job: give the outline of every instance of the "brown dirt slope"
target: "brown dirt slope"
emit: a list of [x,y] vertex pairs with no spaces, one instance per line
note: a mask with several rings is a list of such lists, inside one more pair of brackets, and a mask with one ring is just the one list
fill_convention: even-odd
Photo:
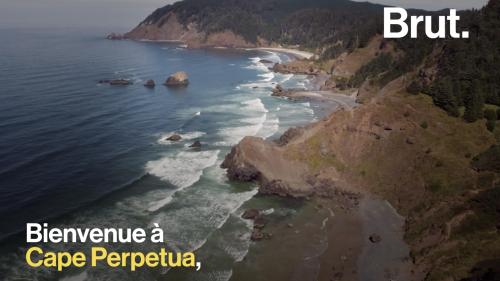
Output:
[[208,34],[199,31],[195,23],[192,23],[185,26],[178,21],[176,14],[171,12],[163,16],[163,18],[156,24],[142,23],[124,36],[127,38],[137,40],[169,40],[182,41],[192,48],[209,47],[241,47],[245,48],[250,47],[256,47],[256,45],[248,42],[241,36],[237,35],[230,31],[226,31]]

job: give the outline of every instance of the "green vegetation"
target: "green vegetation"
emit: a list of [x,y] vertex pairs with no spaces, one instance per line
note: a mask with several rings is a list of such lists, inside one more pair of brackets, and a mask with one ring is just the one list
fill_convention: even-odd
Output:
[[334,58],[347,50],[351,51],[366,44],[373,35],[382,31],[382,6],[373,4],[352,2],[347,0],[237,0],[184,0],[164,7],[157,10],[144,20],[143,23],[163,25],[164,16],[173,11],[183,25],[193,22],[197,23],[199,29],[207,34],[227,30],[232,31],[242,36],[249,42],[256,42],[259,37],[268,41],[288,45],[299,45],[307,49],[323,49],[322,59]]
[[500,173],[500,145],[495,145],[486,151],[475,157],[474,156],[473,162],[472,164],[475,169],[481,171],[490,171]]
[[[406,89],[412,94],[425,93],[433,98],[434,104],[444,109],[451,115],[457,117],[462,117],[469,123],[483,118],[483,111],[486,105],[495,106],[500,106],[500,74],[500,47],[500,35],[500,1],[491,0],[485,8],[479,11],[467,11],[461,13],[460,29],[471,31],[471,39],[457,39],[431,40],[422,35],[417,39],[400,39],[392,41],[401,55],[396,58],[386,55],[380,55],[359,70],[348,83],[353,87],[358,87],[368,78],[375,78],[378,83],[383,86],[394,79],[417,68],[427,62],[434,63],[433,59],[437,61],[437,74],[430,85],[426,79],[432,78],[425,73],[418,73]],[[494,132],[495,122],[490,118],[487,124],[489,130]],[[433,50],[442,50],[437,57],[433,57]]]
[[350,80],[348,83],[350,87],[359,87],[366,80],[370,78],[374,78],[378,76],[382,76],[394,66],[394,60],[390,54],[380,54],[374,59],[366,65],[362,66]]
[[497,185],[495,188],[483,191],[475,197],[469,202],[474,213],[474,215],[467,218],[461,226],[460,230],[456,233],[459,235],[469,236],[474,233],[480,231],[488,230],[496,232],[496,227],[500,225],[500,216],[498,216],[498,210],[500,210],[500,185]]
[[[464,119],[469,122],[473,122],[483,117],[483,110],[485,103],[500,105],[500,70],[498,66],[500,62],[500,36],[498,36],[500,29],[500,1],[492,0],[482,11],[469,11],[462,14],[461,28],[471,31],[471,38],[467,40],[447,40],[443,42],[443,54],[439,57],[438,78],[425,91],[433,97],[436,104],[444,109],[452,115],[458,116],[459,107],[465,106]],[[489,129],[494,130],[494,123],[490,121]]]

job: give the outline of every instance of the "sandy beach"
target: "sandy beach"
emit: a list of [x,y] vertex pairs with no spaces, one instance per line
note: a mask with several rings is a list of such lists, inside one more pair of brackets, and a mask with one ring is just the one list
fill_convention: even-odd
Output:
[[262,48],[257,48],[255,49],[266,51],[278,52],[283,53],[294,56],[295,58],[300,59],[309,59],[313,57],[314,57],[315,54],[310,52],[287,48],[278,48],[264,47],[260,47]]

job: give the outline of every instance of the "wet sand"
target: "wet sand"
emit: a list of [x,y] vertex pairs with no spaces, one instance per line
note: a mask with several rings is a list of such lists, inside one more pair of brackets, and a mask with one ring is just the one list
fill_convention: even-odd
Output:
[[[322,281],[341,280],[353,281],[358,280],[411,280],[408,248],[403,240],[402,218],[383,200],[365,196],[357,200],[347,199],[343,196],[332,199],[316,199],[299,203],[295,200],[294,212],[286,212],[277,207],[274,213],[265,218],[269,221],[263,231],[273,234],[271,239],[253,242],[245,259],[234,266],[231,280],[245,281],[249,280],[295,280],[299,281],[316,280]],[[382,239],[379,243],[372,243],[368,238],[373,234],[379,235]],[[271,199],[287,203],[285,198]]]

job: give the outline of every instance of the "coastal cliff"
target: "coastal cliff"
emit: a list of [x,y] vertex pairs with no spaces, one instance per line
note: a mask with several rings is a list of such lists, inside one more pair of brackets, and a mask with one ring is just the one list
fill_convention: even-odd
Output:
[[205,32],[200,30],[196,22],[191,22],[186,25],[180,23],[177,16],[174,12],[169,12],[162,16],[157,23],[147,22],[142,23],[131,31],[125,34],[125,38],[137,40],[166,41],[176,41],[183,42],[191,48],[210,47],[220,47],[243,48],[257,47],[259,44],[247,42],[242,36],[240,36],[229,30],[220,31],[208,34]]

